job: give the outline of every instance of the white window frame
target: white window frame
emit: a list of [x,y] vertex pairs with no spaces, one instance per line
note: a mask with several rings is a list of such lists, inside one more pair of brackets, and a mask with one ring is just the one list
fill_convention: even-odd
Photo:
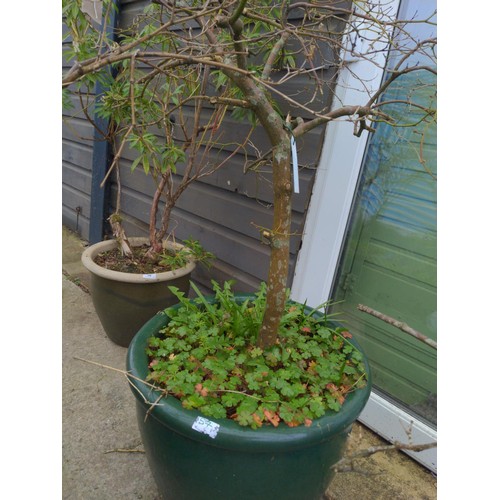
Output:
[[[369,135],[365,131],[359,138],[353,135],[353,123],[341,120],[328,123],[305,225],[302,245],[297,260],[291,294],[292,299],[316,307],[329,300],[332,286],[340,260],[343,245]],[[437,441],[437,431],[373,390],[369,401],[359,418],[361,422],[389,441],[409,442],[409,434],[413,445]],[[363,58],[356,59],[350,54],[344,54],[345,67],[339,74],[336,96],[333,103],[333,109],[344,104],[363,105],[380,86],[388,53],[375,51],[371,62]],[[437,449],[433,448],[419,453],[406,452],[418,462],[437,474]],[[396,18],[401,0],[384,1],[385,8],[390,7],[390,16]],[[361,78],[353,78],[353,73]]]

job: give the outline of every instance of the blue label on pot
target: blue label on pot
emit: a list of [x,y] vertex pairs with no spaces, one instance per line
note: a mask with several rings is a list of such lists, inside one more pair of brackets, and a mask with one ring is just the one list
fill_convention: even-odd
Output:
[[157,279],[157,275],[155,274],[143,274],[143,278],[146,279]]
[[201,417],[197,417],[195,421],[192,426],[192,430],[193,429],[197,431],[208,435],[212,438],[215,438],[220,428],[220,425],[205,418]]

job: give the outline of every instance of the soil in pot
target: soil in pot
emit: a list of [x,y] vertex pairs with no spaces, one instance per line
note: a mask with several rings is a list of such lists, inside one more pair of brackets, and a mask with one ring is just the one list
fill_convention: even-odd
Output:
[[[150,246],[145,244],[135,247],[131,247],[132,255],[123,255],[119,248],[115,248],[101,253],[95,257],[94,262],[101,267],[115,271],[128,273],[145,274],[151,274],[171,271],[183,266],[174,266],[162,263],[162,256],[157,256],[153,261],[147,254]],[[174,257],[174,252],[170,252],[170,256]]]

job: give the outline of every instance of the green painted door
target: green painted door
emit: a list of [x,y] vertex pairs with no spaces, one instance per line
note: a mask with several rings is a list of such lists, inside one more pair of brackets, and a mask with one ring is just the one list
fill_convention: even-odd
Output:
[[386,106],[397,106],[400,113],[400,127],[394,128],[380,122],[367,148],[359,187],[353,208],[340,269],[337,275],[333,299],[340,302],[333,309],[340,312],[346,326],[358,337],[365,348],[373,370],[375,387],[380,392],[433,425],[436,421],[436,350],[417,340],[396,328],[357,309],[358,304],[363,304],[409,325],[432,339],[436,339],[436,129],[433,117],[424,114],[421,109],[401,104],[412,92],[412,100],[424,106],[434,106],[436,80],[429,72],[419,71],[408,75],[387,91],[383,100],[394,102]]

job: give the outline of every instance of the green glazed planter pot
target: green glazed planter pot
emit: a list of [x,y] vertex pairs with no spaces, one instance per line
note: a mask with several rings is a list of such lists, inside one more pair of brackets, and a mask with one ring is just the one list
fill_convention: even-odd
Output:
[[[316,500],[321,498],[334,476],[332,466],[341,459],[351,427],[365,406],[371,390],[371,374],[365,357],[368,380],[367,386],[348,395],[340,411],[332,412],[314,421],[310,427],[301,426],[293,428],[280,424],[277,428],[265,426],[256,430],[244,427],[228,419],[208,419],[197,411],[184,409],[180,401],[171,396],[159,399],[160,393],[142,382],[148,374],[148,360],[145,351],[148,338],[157,334],[168,322],[167,315],[157,315],[144,325],[131,342],[127,355],[127,369],[131,375],[130,382],[136,401],[138,423],[148,462],[162,497],[167,500]],[[151,404],[157,403],[151,410]]]
[[[187,294],[190,287],[189,278],[195,267],[194,262],[182,268],[172,271],[146,275],[113,271],[97,265],[94,260],[98,254],[116,248],[117,244],[113,239],[89,246],[82,254],[82,262],[90,274],[90,292],[95,310],[108,337],[116,344],[127,348],[132,338],[143,325],[154,315],[159,311],[178,302],[177,298],[169,291],[168,286],[175,286]],[[131,246],[137,246],[149,242],[148,238],[129,238]],[[168,248],[181,249],[185,247],[177,243],[165,242],[163,247]]]

